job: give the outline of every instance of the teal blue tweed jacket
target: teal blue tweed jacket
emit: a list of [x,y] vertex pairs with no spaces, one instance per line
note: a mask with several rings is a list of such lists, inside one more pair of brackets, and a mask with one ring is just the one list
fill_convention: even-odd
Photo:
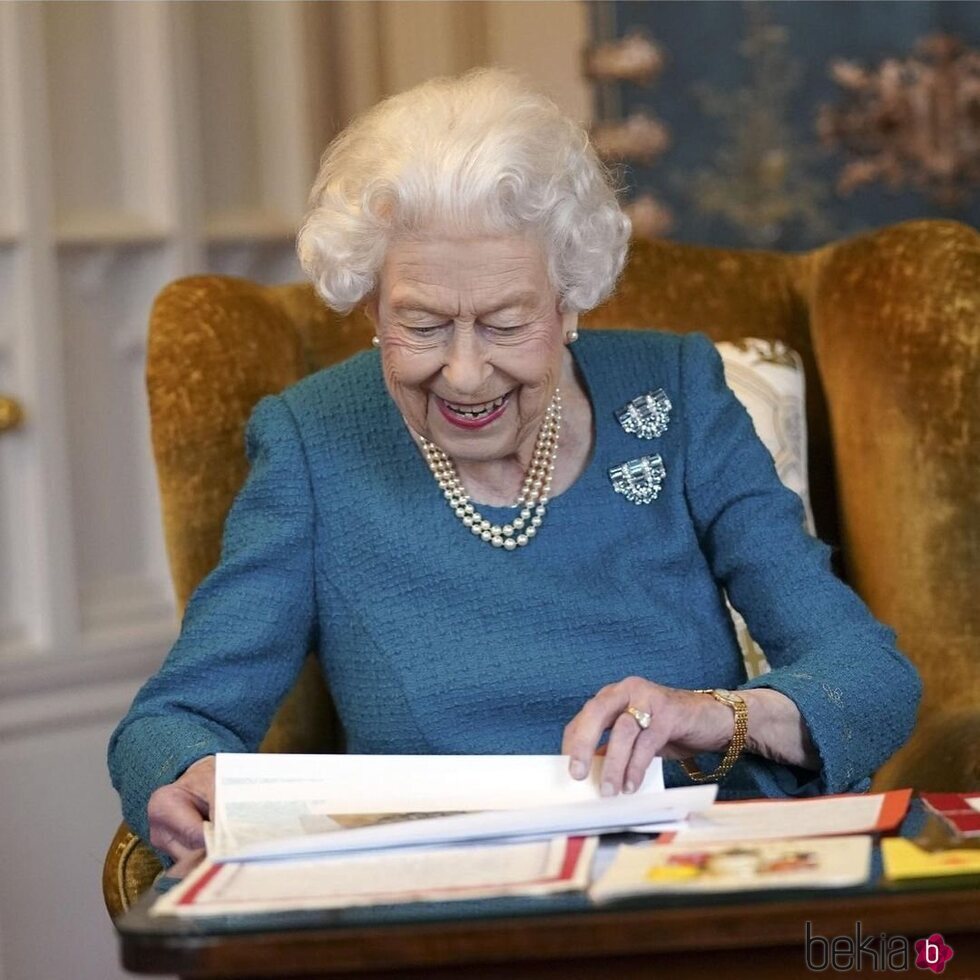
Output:
[[[558,753],[565,725],[600,687],[635,674],[679,688],[774,688],[797,703],[821,756],[817,775],[746,755],[724,781],[722,796],[807,795],[867,789],[871,775],[909,736],[921,691],[916,671],[896,649],[894,636],[829,569],[828,548],[804,533],[800,500],[782,486],[747,414],[725,385],[720,357],[704,335],[612,331],[584,333],[572,349],[594,409],[595,453],[575,485],[552,500],[543,530],[525,549],[493,549],[469,533],[449,510],[383,385],[378,354],[367,351],[260,402],[246,431],[251,472],[227,519],[221,561],[188,603],[179,638],[158,674],[147,682],[111,738],[108,761],[128,824],[146,839],[148,795],[206,753],[255,750],[310,648],[317,650],[344,726],[349,751],[359,753]],[[660,455],[666,473],[659,499],[640,506],[613,491],[609,469],[643,455]],[[615,411],[639,394],[663,387],[674,405],[663,435],[647,442],[622,430]],[[773,670],[748,682],[722,591],[745,617]],[[485,517],[506,524],[512,509],[480,506]],[[689,781],[677,763],[665,764],[668,785]]]

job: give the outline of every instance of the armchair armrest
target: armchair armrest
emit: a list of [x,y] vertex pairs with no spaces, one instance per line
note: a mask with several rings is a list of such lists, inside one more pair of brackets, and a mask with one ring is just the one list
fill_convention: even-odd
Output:
[[163,867],[152,849],[133,833],[125,823],[119,826],[107,852],[103,868],[102,880],[103,896],[110,918],[115,919],[130,908],[143,893],[149,889]]

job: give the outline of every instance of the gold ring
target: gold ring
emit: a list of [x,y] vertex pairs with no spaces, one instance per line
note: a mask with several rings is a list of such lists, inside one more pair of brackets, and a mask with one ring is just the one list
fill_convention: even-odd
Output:
[[651,720],[651,714],[641,710],[633,706],[629,706],[624,712],[632,716],[642,730],[646,730],[650,726]]

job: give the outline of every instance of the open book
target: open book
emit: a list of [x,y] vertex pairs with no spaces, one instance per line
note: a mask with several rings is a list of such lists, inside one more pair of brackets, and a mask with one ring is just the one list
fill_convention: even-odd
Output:
[[579,782],[569,776],[566,756],[437,756],[219,754],[217,758],[213,824],[207,853],[213,861],[260,860],[387,848],[616,831],[640,825],[665,829],[678,826],[692,811],[705,810],[714,800],[717,787],[710,785],[664,790],[661,760],[655,759],[637,793],[602,799],[598,788],[602,759],[595,760],[590,776]]
[[602,799],[599,790],[600,759],[587,779],[575,782],[568,774],[568,758],[557,756],[356,756],[218,755],[216,763],[216,789],[206,862],[154,904],[154,915],[206,916],[513,895],[544,895],[587,887],[599,834],[638,826],[679,827],[692,811],[710,807],[717,791],[713,785],[664,790],[660,760],[655,760],[637,793]]

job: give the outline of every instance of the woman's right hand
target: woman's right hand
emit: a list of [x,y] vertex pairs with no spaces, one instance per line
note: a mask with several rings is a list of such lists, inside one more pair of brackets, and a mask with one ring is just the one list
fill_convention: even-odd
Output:
[[175,863],[167,872],[169,877],[180,878],[190,871],[204,854],[203,822],[210,819],[214,791],[215,769],[215,756],[209,755],[195,762],[173,783],[158,788],[150,797],[148,807],[151,846],[175,859]]

